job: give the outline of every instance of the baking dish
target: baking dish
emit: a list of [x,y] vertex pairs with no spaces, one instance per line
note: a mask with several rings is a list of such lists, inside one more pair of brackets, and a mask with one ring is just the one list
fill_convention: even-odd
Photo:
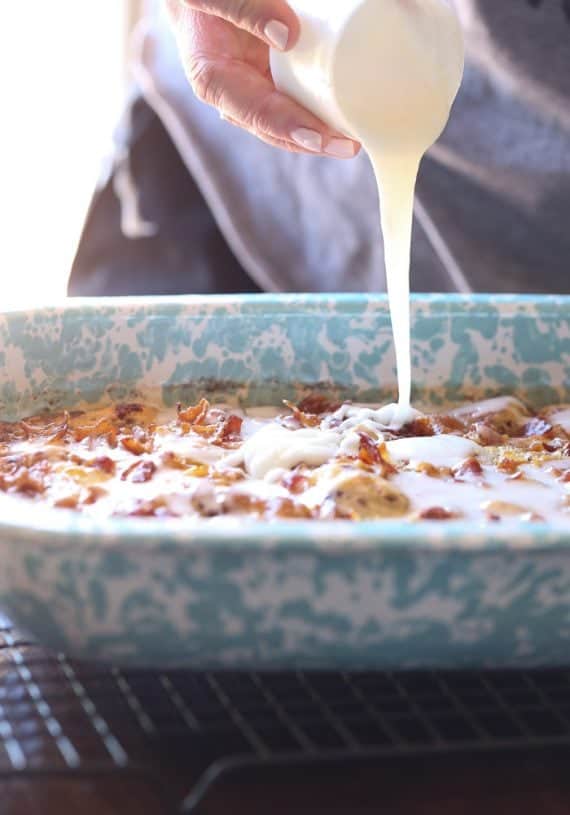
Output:
[[[570,662],[570,529],[544,525],[512,524],[493,526],[375,523],[238,522],[234,524],[130,519],[95,522],[66,511],[3,496],[0,521],[0,607],[45,644],[74,656],[123,664],[238,669],[460,667],[552,665]],[[388,307],[384,297],[348,295],[264,296],[74,301],[61,307],[0,314],[0,419],[10,420],[43,410],[149,393],[158,394],[167,405],[208,394],[211,400],[233,398],[247,404],[273,404],[319,388],[363,401],[384,401],[395,397],[394,357]],[[413,357],[417,399],[431,406],[511,392],[535,404],[570,401],[570,297],[420,296],[413,299]]]

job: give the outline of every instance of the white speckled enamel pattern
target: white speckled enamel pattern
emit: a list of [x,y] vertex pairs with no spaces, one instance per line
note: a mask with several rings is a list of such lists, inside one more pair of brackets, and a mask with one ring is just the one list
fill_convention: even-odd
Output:
[[[552,526],[520,524],[479,528],[459,523],[404,525],[392,521],[366,524],[282,522],[266,524],[111,519],[96,523],[67,511],[47,509],[24,500],[2,498],[0,522],[0,607],[47,645],[81,657],[157,666],[182,664],[198,668],[384,668],[422,666],[523,666],[570,663],[570,532]],[[352,296],[263,296],[78,302],[62,308],[0,314],[0,419],[15,419],[47,407],[57,408],[160,388],[165,404],[192,400],[207,391],[213,400],[231,393],[247,404],[267,404],[324,386],[342,396],[374,401],[391,400],[395,394],[394,360],[388,309],[384,298]],[[413,360],[417,396],[433,404],[513,392],[536,404],[570,401],[570,298],[473,297],[425,296],[413,301]]]

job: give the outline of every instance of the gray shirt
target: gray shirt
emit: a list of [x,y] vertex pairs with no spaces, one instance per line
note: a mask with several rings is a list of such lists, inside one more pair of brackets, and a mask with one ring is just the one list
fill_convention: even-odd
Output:
[[[570,292],[570,29],[561,0],[546,0],[536,9],[525,0],[455,0],[466,32],[468,54],[465,79],[445,134],[423,161],[418,184],[412,257],[412,288],[417,291],[451,291]],[[267,291],[379,291],[385,287],[376,185],[365,153],[349,162],[289,154],[270,147],[221,120],[217,112],[196,100],[189,88],[165,17],[159,11],[141,31],[137,43],[136,75],[145,96],[164,122],[236,256],[255,281]]]

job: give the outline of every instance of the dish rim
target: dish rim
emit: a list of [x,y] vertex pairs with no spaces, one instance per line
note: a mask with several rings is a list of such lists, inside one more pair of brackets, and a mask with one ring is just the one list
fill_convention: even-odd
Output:
[[[214,307],[247,305],[249,314],[264,310],[271,306],[271,313],[292,312],[302,308],[336,304],[360,309],[367,304],[379,304],[389,308],[388,295],[383,293],[260,293],[248,294],[170,295],[64,298],[41,306],[0,308],[0,318],[32,316],[51,311],[98,311],[109,308],[115,312],[136,307],[158,305],[178,312],[181,308],[198,313],[205,306],[210,305]],[[432,304],[445,306],[478,305],[490,307],[501,306],[537,305],[545,309],[570,308],[570,294],[536,294],[474,293],[470,294],[450,293],[411,293],[410,297],[411,305]]]

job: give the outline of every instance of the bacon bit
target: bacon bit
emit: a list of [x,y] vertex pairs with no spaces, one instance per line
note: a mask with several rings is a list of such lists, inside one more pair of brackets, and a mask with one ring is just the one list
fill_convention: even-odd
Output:
[[214,471],[209,473],[210,476],[215,483],[227,486],[245,480],[246,476],[245,472],[243,470],[235,468],[226,468],[226,469]]
[[340,407],[339,403],[330,401],[325,395],[311,394],[303,399],[297,406],[300,411],[305,414],[309,414],[317,416],[321,416],[326,413],[335,411]]
[[465,433],[466,427],[464,423],[456,417],[448,415],[436,415],[430,418],[435,435],[451,434],[456,433]]
[[382,475],[385,479],[389,475],[397,474],[397,469],[391,462],[387,446],[385,442],[381,442],[377,448],[381,458],[382,462]]
[[289,498],[277,498],[270,501],[267,509],[268,515],[275,517],[286,519],[309,519],[313,517],[313,514],[309,508],[302,504],[297,503]]
[[243,422],[242,418],[236,415],[231,415],[226,418],[216,435],[215,442],[220,443],[236,442],[240,439]]
[[122,447],[134,455],[139,456],[145,453],[149,453],[151,447],[150,443],[144,443],[133,436],[123,436],[119,438]]
[[68,461],[68,463],[76,465],[79,467],[96,469],[109,475],[113,475],[116,468],[115,462],[110,458],[106,456],[102,456],[89,460],[75,454],[72,454],[63,459]]
[[444,434],[451,431],[465,432],[466,428],[465,423],[456,417],[449,415],[435,417],[437,425],[441,425]]
[[58,508],[67,509],[77,509],[79,502],[79,495],[74,494],[65,497],[58,500],[54,503],[54,507]]
[[73,435],[75,440],[79,442],[87,438],[97,438],[112,434],[110,435],[116,434],[116,429],[109,417],[103,417],[92,425],[81,426],[73,428]]
[[430,437],[436,435],[432,419],[428,417],[420,417],[405,425],[398,435],[405,437]]
[[509,458],[507,454],[503,454],[500,458],[496,465],[498,470],[501,472],[509,474],[513,474],[517,473],[522,462]]
[[215,424],[209,425],[195,425],[189,426],[189,432],[191,431],[203,437],[209,438],[214,436],[219,430],[219,426]]
[[456,481],[462,481],[473,480],[473,478],[481,478],[483,475],[483,469],[479,461],[475,458],[470,458],[453,468],[453,475]]
[[[184,435],[192,432],[206,438],[215,438],[214,443],[237,441],[240,437],[243,420],[240,416],[233,415],[227,416],[223,411],[211,410],[209,404],[205,399],[198,406],[179,412],[178,423]],[[209,424],[201,424],[208,415]],[[193,419],[187,422],[186,418]]]
[[47,444],[51,444],[63,439],[67,433],[69,428],[69,423],[70,417],[69,412],[64,411],[62,421],[58,423],[56,422],[41,423],[33,424],[27,421],[21,421],[20,426],[24,431],[28,439],[31,435],[45,438]]
[[544,441],[537,439],[532,441],[528,447],[528,450],[535,453],[545,453],[545,446]]
[[460,514],[456,512],[453,512],[442,507],[431,507],[418,513],[417,518],[421,520],[436,521],[446,521],[459,518]]
[[0,443],[6,443],[29,438],[29,434],[25,429],[20,422],[14,423],[0,422]]
[[162,463],[166,466],[170,468],[180,470],[184,470],[194,462],[188,462],[184,461],[176,454],[171,451],[166,451],[162,456]]
[[106,440],[109,447],[113,449],[117,448],[118,442],[118,432],[114,427],[110,432],[106,434]]
[[380,473],[384,478],[398,472],[389,459],[389,455],[385,442],[375,443],[374,440],[364,433],[359,433],[360,443],[358,458],[362,465],[366,467],[376,467],[380,466]]
[[116,417],[120,421],[131,418],[133,414],[140,413],[144,411],[143,405],[136,403],[121,403],[116,405],[115,405],[114,409]]
[[42,453],[40,451],[33,453],[25,453],[6,456],[0,459],[0,464],[6,474],[11,475],[15,474],[22,468],[30,469],[38,465],[44,469],[49,466]]
[[263,515],[267,508],[267,502],[246,493],[237,492],[228,494],[225,498],[223,504],[223,511],[228,514],[234,513],[243,513]]
[[62,423],[57,427],[50,426],[48,431],[52,434],[47,440],[47,444],[53,444],[64,439],[68,432],[69,428],[70,414],[65,410]]
[[407,424],[396,435],[400,437],[428,437],[446,434],[450,434],[465,433],[466,428],[464,423],[455,417],[446,415],[436,415],[432,416],[426,416],[418,418]]
[[209,473],[209,469],[208,465],[188,458],[182,458],[169,450],[162,455],[162,463],[167,467],[172,469],[184,471],[187,475],[195,477],[206,477]]
[[18,424],[22,429],[26,431],[27,436],[36,435],[40,433],[45,429],[46,425],[46,419],[40,416],[36,416],[29,419],[24,419]]
[[121,478],[122,481],[129,481],[133,483],[145,483],[151,480],[157,470],[156,464],[150,460],[137,461],[129,467],[122,473]]
[[282,485],[294,495],[300,495],[308,488],[309,482],[307,477],[298,472],[290,472],[282,480]]
[[557,437],[544,443],[544,448],[547,452],[552,453],[560,453],[564,457],[570,455],[570,444],[562,438]]
[[292,403],[284,399],[284,404],[289,408],[300,425],[304,427],[316,427],[320,425],[321,419],[319,415],[304,412],[298,407]]
[[369,466],[382,463],[382,457],[377,444],[368,436],[364,433],[359,433],[360,442],[359,453],[359,459],[365,464]]
[[557,480],[558,480],[562,483],[570,483],[570,469],[568,469],[564,471],[557,471],[556,474],[558,476]]
[[178,419],[181,422],[191,425],[201,425],[211,407],[209,403],[206,399],[201,399],[197,405],[183,409],[180,403],[177,405]]
[[83,491],[81,496],[80,501],[85,506],[94,504],[101,498],[107,495],[107,491],[99,486],[89,486]]
[[482,446],[500,446],[504,441],[504,437],[493,428],[485,422],[477,422],[472,424],[467,435],[469,438]]
[[125,515],[128,517],[177,517],[176,513],[168,508],[164,497],[158,497],[151,500],[141,500],[136,502],[133,509],[127,512],[116,512],[115,515]]
[[13,477],[7,477],[0,476],[0,489],[6,492],[16,492],[31,497],[42,494],[46,491],[46,487],[43,477],[46,468],[35,468],[31,470],[27,468],[20,468]]
[[387,480],[388,477],[397,473],[397,469],[391,462],[387,447],[385,442],[381,442],[377,448],[381,458],[380,475]]
[[438,467],[428,462],[421,462],[416,467],[416,472],[423,473],[432,478],[439,478],[450,477],[452,470],[448,467]]
[[544,436],[552,432],[553,428],[552,425],[545,420],[537,417],[535,417],[525,424],[522,429],[522,433],[524,437],[537,436]]
[[92,462],[87,462],[87,466],[91,466],[107,474],[112,475],[116,472],[116,465],[115,461],[110,458],[106,456],[96,457]]

